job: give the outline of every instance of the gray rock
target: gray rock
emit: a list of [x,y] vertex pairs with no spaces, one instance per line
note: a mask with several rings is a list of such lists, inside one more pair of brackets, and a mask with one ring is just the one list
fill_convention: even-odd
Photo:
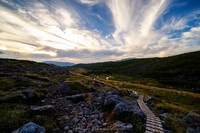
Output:
[[56,110],[54,110],[54,106],[50,105],[47,105],[43,106],[30,106],[30,109],[29,109],[31,113],[52,113]]
[[113,109],[114,113],[114,115],[120,115],[122,113],[131,112],[135,115],[139,116],[140,118],[144,119],[144,115],[142,111],[140,110],[139,106],[138,106],[136,101],[133,101],[122,98],[120,96],[116,95],[108,95],[105,99],[104,103],[104,107],[107,108],[111,109],[109,108],[114,107]]
[[198,129],[196,129],[189,127],[188,126],[187,133],[200,133],[200,130]]
[[57,128],[53,130],[53,133],[63,133],[61,129],[59,128]]
[[131,93],[130,96],[132,98],[137,98],[139,96],[133,93]]
[[46,130],[42,127],[32,122],[31,122],[29,123],[28,123],[24,125],[18,129],[12,132],[13,133],[44,133],[45,131]]
[[77,95],[68,96],[65,98],[71,100],[76,103],[82,101],[84,101],[86,98],[86,94],[75,94]]
[[115,122],[113,126],[117,129],[120,130],[127,130],[125,131],[129,130],[129,131],[133,129],[133,128],[132,124],[128,123],[125,123],[118,121],[116,123]]
[[172,133],[174,132],[166,129],[164,129],[164,133]]
[[66,83],[64,83],[60,89],[61,94],[65,94],[69,93],[71,89],[69,85]]
[[174,116],[170,113],[164,113],[160,115],[162,119],[163,118],[168,117],[172,117]]
[[78,123],[79,122],[79,118],[78,120],[75,116],[72,120],[73,123]]
[[152,99],[152,98],[153,97],[149,96],[145,98],[144,101],[145,102],[147,103],[148,101]]
[[28,90],[23,90],[22,93],[24,96],[21,98],[27,99],[25,98],[33,99],[36,95],[36,93],[32,91]]
[[189,114],[182,119],[188,123],[193,123],[191,124],[198,123],[200,122],[200,118],[197,117],[191,114]]
[[68,133],[73,133],[73,131],[71,130],[69,130]]

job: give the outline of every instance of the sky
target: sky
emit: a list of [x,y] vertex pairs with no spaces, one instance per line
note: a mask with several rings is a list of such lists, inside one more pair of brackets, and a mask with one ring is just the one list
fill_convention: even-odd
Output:
[[197,51],[200,50],[200,0],[0,0],[0,58],[10,58],[31,60],[38,61],[55,61],[79,63],[86,63],[110,61],[120,60],[126,58],[138,58],[161,57],[165,57],[193,51]]

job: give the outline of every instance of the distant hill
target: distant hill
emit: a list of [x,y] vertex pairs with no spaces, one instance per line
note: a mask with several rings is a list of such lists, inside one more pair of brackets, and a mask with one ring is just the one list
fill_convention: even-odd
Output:
[[53,64],[57,66],[72,66],[76,64],[68,62],[63,62],[49,61],[45,61],[42,63]]
[[126,60],[137,59],[135,58],[125,58],[123,59],[115,61],[117,62],[126,61]]
[[91,70],[90,73],[99,74],[110,74],[114,73],[133,77],[136,80],[146,80],[156,82],[159,84],[169,87],[189,88],[197,91],[200,92],[200,51],[196,51],[196,52],[187,53],[179,55],[162,58],[152,58],[134,59],[118,62],[106,62],[102,63],[82,64],[78,64],[74,66],[76,67],[83,68]]

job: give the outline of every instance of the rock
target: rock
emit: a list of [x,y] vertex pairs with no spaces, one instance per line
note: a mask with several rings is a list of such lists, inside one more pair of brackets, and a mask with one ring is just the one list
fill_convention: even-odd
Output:
[[174,116],[170,113],[164,113],[160,115],[162,119],[163,118],[168,117],[172,117]]
[[193,123],[191,124],[198,123],[200,122],[200,118],[197,117],[191,114],[189,114],[182,119],[188,123]]
[[73,133],[73,131],[71,130],[69,130],[68,133]]
[[70,92],[71,88],[70,87],[67,83],[64,83],[60,89],[60,93],[62,94],[66,94]]
[[56,110],[54,110],[54,106],[50,105],[47,105],[43,106],[30,106],[30,109],[29,109],[31,113],[37,114],[38,113],[52,113]]
[[32,91],[28,90],[23,90],[22,93],[24,96],[21,98],[27,99],[25,98],[32,99],[36,96],[36,93]]
[[95,115],[91,115],[90,118],[95,119],[95,118],[98,119],[99,117],[99,115],[97,114]]
[[65,98],[71,100],[76,103],[82,101],[84,101],[86,98],[86,94],[75,94],[77,95],[68,96]]
[[133,128],[132,124],[128,123],[125,123],[118,121],[116,123],[115,122],[113,126],[119,130],[127,130],[125,131],[129,130],[129,131],[133,129]]
[[102,97],[98,97],[97,100],[97,101],[101,106],[104,102],[104,101]]
[[46,130],[42,127],[32,122],[31,122],[29,123],[28,123],[24,125],[18,129],[12,132],[13,133],[44,133],[45,131]]
[[53,130],[53,133],[63,133],[61,129],[59,128],[57,128]]
[[174,132],[166,129],[164,129],[164,133],[172,133]]
[[68,131],[69,129],[68,125],[67,127],[66,125],[64,128],[65,131]]
[[142,111],[140,110],[139,106],[138,106],[136,101],[132,101],[119,97],[121,96],[115,95],[109,95],[107,96],[106,97],[104,103],[104,107],[110,109],[113,107],[114,116],[115,115],[120,115],[121,113],[132,112],[133,114],[138,116],[142,119],[144,119],[144,115]]
[[200,133],[200,130],[198,129],[196,129],[189,127],[188,126],[187,133]]
[[78,120],[75,116],[72,120],[73,123],[78,123],[79,122],[79,118]]
[[95,89],[93,87],[89,87],[86,89],[90,92],[95,92]]
[[133,93],[131,93],[130,96],[132,98],[137,98],[139,96]]
[[145,98],[144,101],[145,102],[147,103],[148,101],[152,99],[152,98],[153,97],[149,96]]

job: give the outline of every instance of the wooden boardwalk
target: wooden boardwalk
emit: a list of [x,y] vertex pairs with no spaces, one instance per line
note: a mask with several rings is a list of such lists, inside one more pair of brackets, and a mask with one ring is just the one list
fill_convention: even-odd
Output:
[[145,114],[147,119],[146,120],[146,129],[145,133],[164,133],[164,130],[162,126],[160,118],[155,116],[153,113],[147,106],[144,102],[144,100],[143,102],[144,96],[142,95],[140,95],[137,101],[140,107],[140,108],[144,113]]

